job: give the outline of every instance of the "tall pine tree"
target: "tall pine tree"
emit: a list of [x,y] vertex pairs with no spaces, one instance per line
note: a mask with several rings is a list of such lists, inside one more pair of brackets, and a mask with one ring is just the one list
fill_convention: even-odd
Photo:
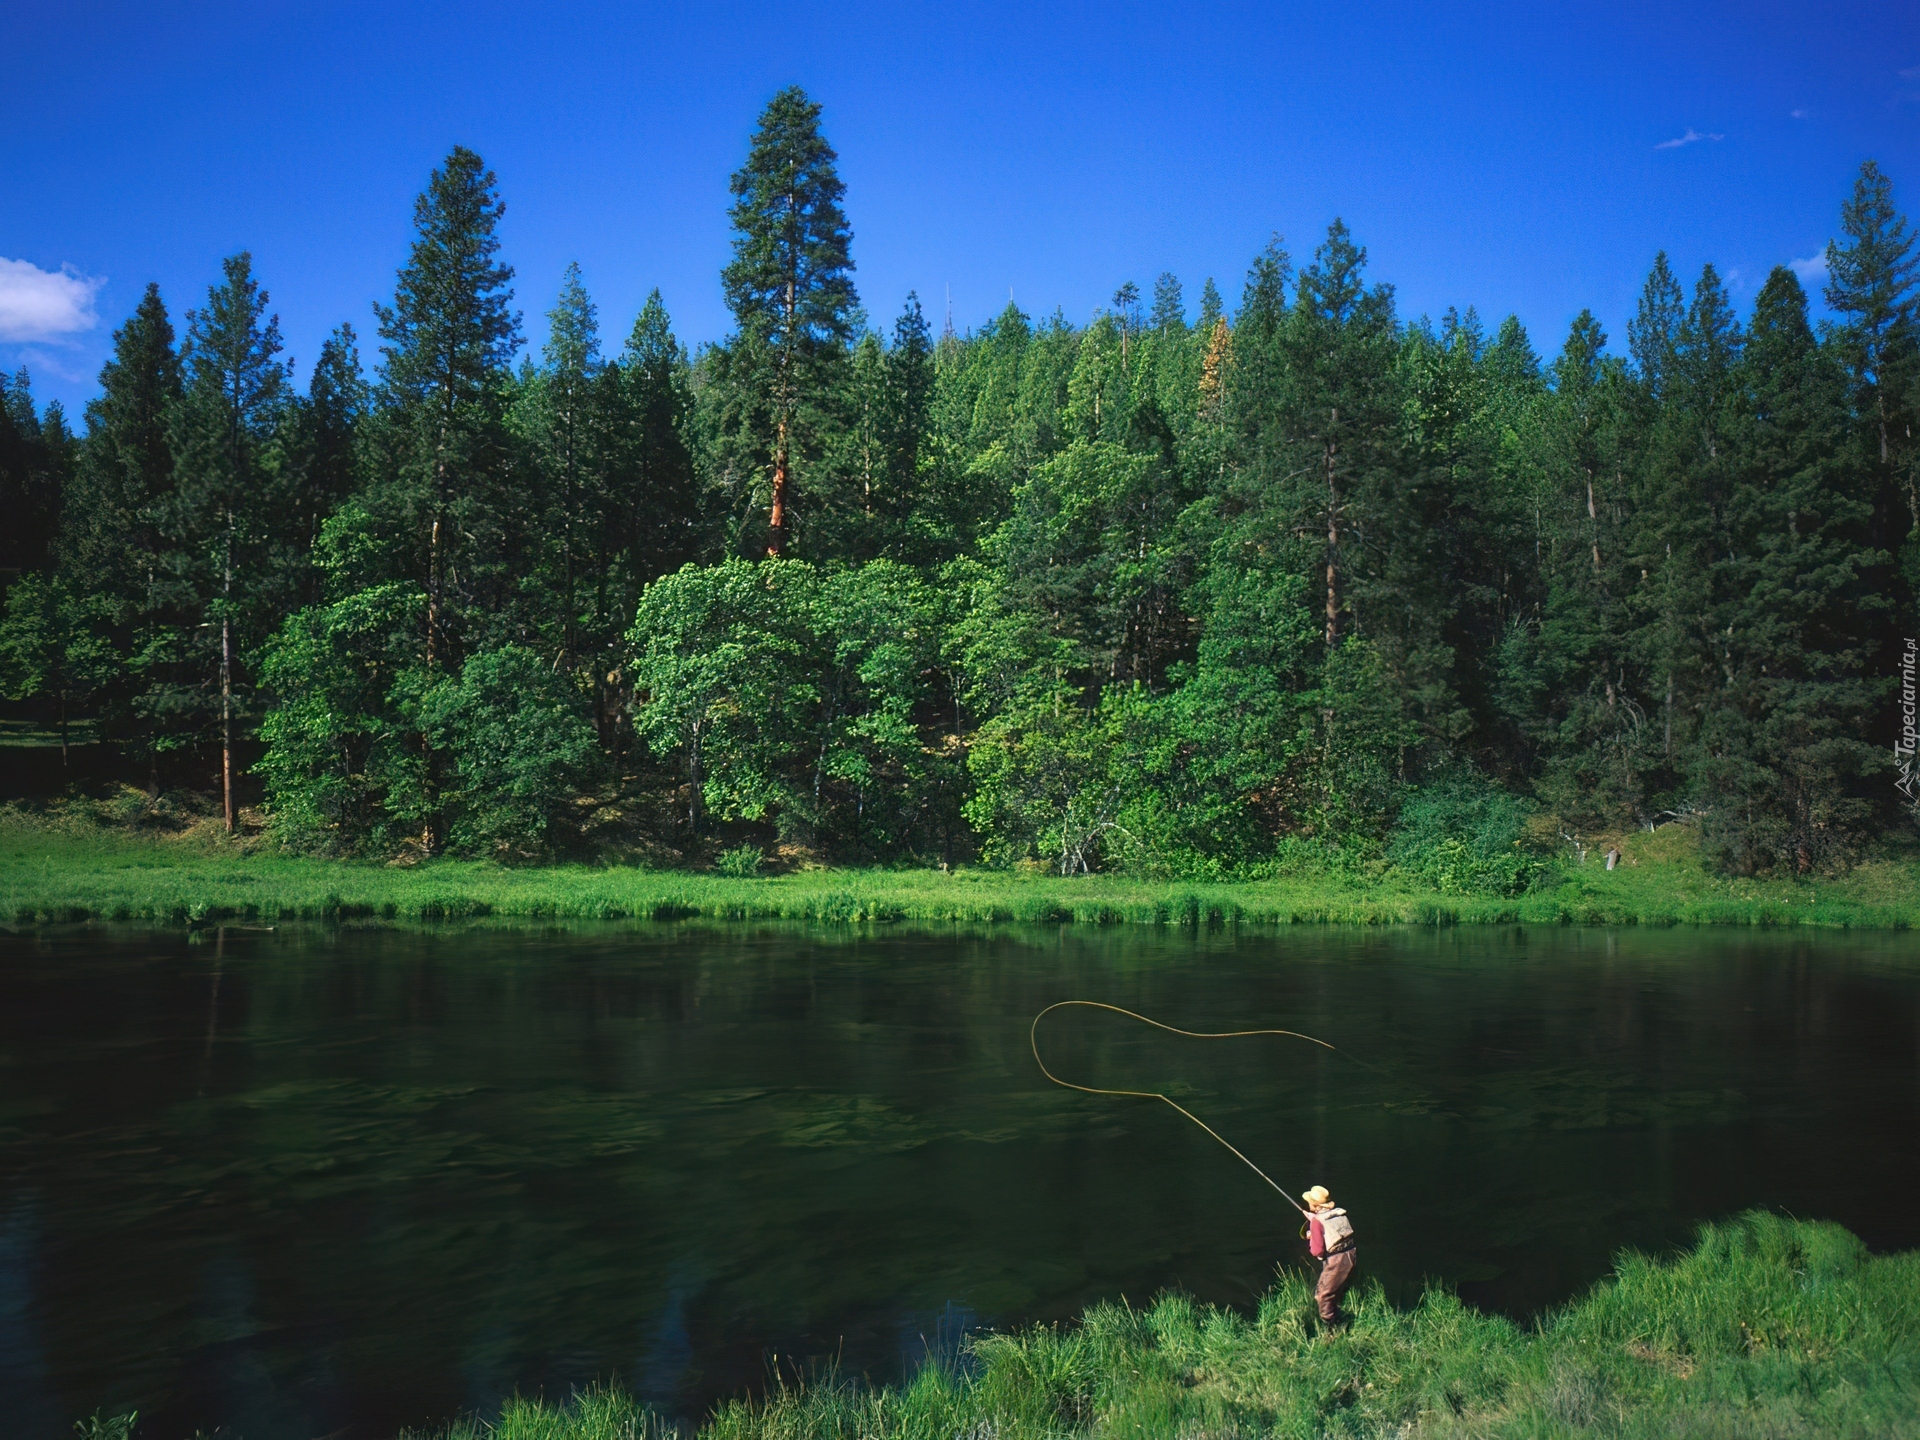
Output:
[[455,146],[414,205],[415,236],[391,306],[376,306],[383,359],[378,400],[381,448],[366,499],[378,521],[399,543],[395,567],[425,593],[424,653],[428,672],[457,663],[469,630],[497,616],[512,585],[522,507],[513,491],[513,448],[505,423],[512,357],[519,345],[519,317],[511,308],[513,271],[498,261],[498,226],[504,213],[494,176],[472,150]]
[[727,349],[724,379],[733,392],[730,431],[750,472],[768,476],[767,554],[784,555],[796,512],[795,478],[824,448],[853,330],[857,299],[851,276],[850,231],[841,204],[845,189],[836,172],[837,155],[819,130],[821,107],[796,86],[780,91],[762,113],[745,165],[731,177],[733,257],[722,273],[723,289],[739,331]]
[[242,252],[223,262],[224,283],[211,288],[205,308],[191,312],[182,357],[186,385],[171,424],[177,486],[168,526],[176,546],[176,588],[190,624],[178,631],[178,645],[188,654],[201,650],[196,637],[218,637],[214,663],[224,820],[229,834],[235,829],[234,754],[236,703],[246,652],[278,622],[271,601],[275,534],[286,516],[267,454],[289,398],[277,319],[267,314],[268,298],[253,276],[250,254]]

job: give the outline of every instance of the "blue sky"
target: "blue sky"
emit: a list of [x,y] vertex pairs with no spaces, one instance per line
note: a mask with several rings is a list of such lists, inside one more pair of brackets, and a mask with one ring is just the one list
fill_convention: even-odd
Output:
[[1773,265],[1818,256],[1862,159],[1878,158],[1907,210],[1920,215],[1920,5],[1443,5],[581,6],[408,3],[97,4],[12,1],[1,8],[0,366],[30,365],[39,398],[84,403],[117,326],[152,278],[176,315],[202,299],[223,255],[251,248],[301,372],[332,325],[351,319],[373,361],[371,309],[406,253],[412,199],[451,144],[472,145],[497,172],[508,207],[502,238],[530,335],[538,339],[564,264],[580,261],[612,350],[656,284],[684,340],[716,340],[728,330],[716,273],[727,257],[726,188],[760,107],[780,85],[799,82],[821,102],[846,183],[862,300],[883,325],[916,288],[937,327],[950,290],[956,327],[976,326],[1007,303],[1083,320],[1124,281],[1180,274],[1192,306],[1209,274],[1233,303],[1249,258],[1277,230],[1304,255],[1336,214],[1346,218],[1408,316],[1472,304],[1491,322],[1512,311],[1549,353],[1583,305],[1596,310],[1619,349],[1639,282],[1661,247],[1688,278],[1711,259],[1746,301]]

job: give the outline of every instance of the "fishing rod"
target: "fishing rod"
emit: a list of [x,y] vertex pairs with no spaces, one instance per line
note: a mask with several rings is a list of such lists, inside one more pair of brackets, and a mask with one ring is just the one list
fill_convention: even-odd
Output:
[[1345,1054],[1334,1045],[1311,1035],[1284,1029],[1256,1029],[1227,1032],[1196,1032],[1168,1025],[1141,1014],[1108,1003],[1083,1000],[1065,1000],[1048,1005],[1035,1016],[1030,1027],[1030,1044],[1036,1063],[1047,1079],[1059,1086],[1091,1094],[1160,1100],[1194,1123],[1251,1169],[1302,1216],[1311,1219],[1310,1213],[1253,1161],[1200,1118],[1164,1093],[1088,1086],[1065,1080],[1054,1074],[1046,1065],[1037,1044],[1039,1022],[1054,1010],[1070,1007],[1094,1008],[1117,1013],[1166,1032],[1190,1038],[1237,1038],[1266,1035],[1283,1036],[1305,1040],[1337,1054]]

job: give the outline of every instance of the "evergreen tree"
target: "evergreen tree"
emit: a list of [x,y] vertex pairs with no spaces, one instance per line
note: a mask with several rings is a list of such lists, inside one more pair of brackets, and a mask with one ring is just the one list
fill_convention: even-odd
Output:
[[1649,397],[1656,402],[1665,398],[1679,332],[1687,311],[1684,294],[1672,271],[1665,251],[1658,252],[1628,327],[1629,345],[1637,376]]
[[738,327],[718,379],[730,392],[726,428],[751,476],[769,475],[768,555],[780,557],[787,549],[795,504],[794,478],[824,451],[858,302],[851,277],[850,232],[841,204],[845,189],[836,171],[837,155],[819,131],[821,107],[796,86],[779,91],[763,112],[745,164],[731,177],[733,258],[722,272],[723,290]]
[[173,328],[157,286],[149,284],[128,323],[115,332],[113,353],[100,372],[101,393],[86,407],[86,430],[55,550],[70,593],[101,598],[95,611],[116,661],[93,697],[104,734],[149,757],[149,785],[158,784],[158,753],[167,739],[154,663],[162,653],[166,543],[161,526],[174,492],[174,453],[168,422],[181,397],[182,377]]
[[[1728,554],[1727,507],[1734,473],[1726,441],[1736,421],[1738,366],[1744,339],[1723,285],[1711,264],[1704,267],[1690,304],[1673,334],[1663,341],[1656,407],[1636,410],[1651,431],[1643,437],[1629,546],[1629,570],[1637,569],[1639,581],[1625,580],[1637,667],[1645,680],[1649,713],[1657,716],[1657,746],[1648,746],[1646,774],[1653,800],[1677,809],[1686,803],[1691,720],[1699,715],[1716,680],[1707,596],[1714,556]],[[1657,266],[1649,295],[1666,279]]]
[[0,569],[37,570],[46,568],[74,461],[74,444],[58,402],[50,402],[43,417],[36,412],[29,373],[23,366],[10,381],[0,374],[0,503],[10,520],[6,535],[0,537]]
[[1801,874],[1857,853],[1873,815],[1885,761],[1867,739],[1888,687],[1876,670],[1874,634],[1891,602],[1876,581],[1887,557],[1871,547],[1872,502],[1869,477],[1848,440],[1846,378],[1838,362],[1813,337],[1802,287],[1789,269],[1776,268],[1756,300],[1746,351],[1734,375],[1741,396],[1722,441],[1734,463],[1711,568],[1711,607],[1695,604],[1712,642],[1697,761],[1709,848],[1728,868],[1747,872],[1779,866]]
[[1920,623],[1920,468],[1920,326],[1920,256],[1912,230],[1894,206],[1890,179],[1870,160],[1863,165],[1840,217],[1846,244],[1829,243],[1827,303],[1843,320],[1833,336],[1847,372],[1858,440],[1874,484],[1873,546],[1903,560],[1898,573],[1886,576],[1897,605],[1882,621],[1878,632],[1881,663],[1892,673],[1901,639]]
[[504,212],[493,177],[476,153],[456,146],[414,205],[415,240],[398,278],[392,306],[376,306],[383,358],[378,399],[380,445],[366,501],[395,551],[386,578],[411,580],[425,594],[424,651],[428,672],[455,661],[466,627],[485,624],[513,586],[520,498],[513,493],[512,447],[505,423],[511,357],[519,345],[519,318],[511,308],[512,269],[498,262],[498,225]]
[[658,289],[651,291],[625,346],[618,369],[615,480],[606,530],[628,554],[628,588],[620,608],[622,630],[629,622],[639,587],[693,559],[701,547],[699,498],[687,434],[692,404],[688,361],[683,347],[676,341]]
[[[171,423],[177,487],[166,528],[176,547],[174,589],[186,621],[174,638],[188,676],[196,668],[212,668],[216,676],[223,812],[229,834],[236,824],[233,772],[236,703],[246,651],[280,618],[272,604],[274,539],[286,513],[267,455],[289,398],[276,318],[267,314],[269,299],[253,276],[250,253],[242,252],[223,262],[224,283],[210,289],[206,308],[191,312],[182,356],[185,384]],[[197,637],[218,634],[216,664],[196,667]],[[196,681],[188,679],[179,696],[183,710],[192,710]]]
[[1289,315],[1283,347],[1287,368],[1283,418],[1299,480],[1291,489],[1288,522],[1299,527],[1314,525],[1324,530],[1324,643],[1330,650],[1338,644],[1354,603],[1351,584],[1371,527],[1384,517],[1376,504],[1387,484],[1398,417],[1391,381],[1395,341],[1391,291],[1384,287],[1368,288],[1364,280],[1365,250],[1355,245],[1344,224],[1336,219],[1312,263],[1300,275],[1297,300]]
[[[604,508],[605,390],[598,383],[603,364],[600,354],[597,310],[582,284],[578,264],[567,265],[557,303],[549,313],[549,337],[543,350],[544,366],[522,382],[522,404],[544,490],[544,539],[553,552],[556,631],[561,655],[570,665],[582,651],[580,592],[583,572],[593,559],[596,519]],[[590,622],[594,633],[585,643],[598,649],[604,616],[596,611]]]
[[292,584],[284,600],[289,610],[318,601],[321,571],[312,562],[323,526],[355,489],[359,479],[356,455],[359,428],[370,401],[360,363],[356,335],[350,324],[342,324],[325,340],[310,375],[308,393],[300,404],[287,407],[288,433],[283,442],[286,492],[291,510],[285,525],[294,551],[289,567]]
[[1552,392],[1542,399],[1536,458],[1540,515],[1535,542],[1545,592],[1533,613],[1516,616],[1503,641],[1500,680],[1504,706],[1531,744],[1542,796],[1570,827],[1600,826],[1634,816],[1642,809],[1646,714],[1629,654],[1633,628],[1622,597],[1630,573],[1624,551],[1631,514],[1622,446],[1628,380],[1619,362],[1606,357],[1606,334],[1590,312],[1581,312],[1552,368]]
[[1184,333],[1186,328],[1182,287],[1178,277],[1170,272],[1163,272],[1155,281],[1152,307],[1148,323],[1150,328],[1162,334]]
[[1224,306],[1221,296],[1213,279],[1210,275],[1204,283],[1201,304],[1196,329],[1210,335],[1216,322],[1224,317]]
[[[916,293],[910,292],[897,320],[886,355],[886,508],[897,535],[903,526],[933,531],[932,517],[922,518],[924,502],[921,474],[923,450],[927,441],[934,380],[933,341]],[[913,555],[895,553],[895,558],[923,558],[922,547],[915,546]],[[904,536],[895,540],[892,548],[898,552],[909,545]]]

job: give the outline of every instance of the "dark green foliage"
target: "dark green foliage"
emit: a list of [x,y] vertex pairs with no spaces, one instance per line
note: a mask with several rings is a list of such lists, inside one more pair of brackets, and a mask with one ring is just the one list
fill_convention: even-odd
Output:
[[1678,819],[1696,825],[1723,870],[1814,873],[1917,838],[1885,758],[1899,718],[1891,687],[1906,636],[1919,629],[1920,360],[1914,240],[1878,167],[1863,167],[1830,256],[1833,327],[1815,331],[1796,281],[1776,271],[1746,318],[1711,265],[1688,287],[1656,256],[1619,357],[1586,311],[1545,365],[1516,319],[1486,328],[1471,309],[1406,322],[1338,220],[1298,271],[1277,237],[1252,260],[1235,314],[1206,280],[1191,327],[1179,277],[1123,283],[1085,325],[1008,308],[972,333],[934,335],[914,294],[884,331],[857,306],[844,190],[816,102],[790,87],[767,104],[731,186],[732,256],[721,278],[736,332],[692,357],[650,294],[617,356],[602,356],[599,312],[577,266],[566,270],[536,353],[521,357],[494,176],[460,147],[429,177],[368,386],[349,326],[334,332],[296,396],[245,255],[233,259],[180,353],[155,289],[119,333],[80,444],[14,380],[0,403],[0,496],[22,520],[5,538],[14,588],[0,632],[9,692],[145,756],[175,748],[204,769],[221,730],[264,740],[270,824],[289,841],[355,854],[415,847],[520,856],[564,850],[589,810],[642,844],[700,854],[776,841],[836,858],[958,860],[1197,877],[1261,876],[1306,864],[1371,876],[1390,866],[1438,890],[1509,897],[1542,873],[1514,828],[1538,805],[1537,831],[1577,845]]
[[1874,502],[1859,466],[1849,465],[1844,372],[1818,344],[1808,323],[1806,297],[1791,271],[1775,269],[1757,300],[1740,378],[1745,394],[1737,429],[1729,438],[1735,479],[1725,501],[1725,531],[1713,569],[1711,702],[1704,711],[1699,768],[1710,807],[1709,838],[1728,864],[1748,871],[1782,864],[1799,873],[1852,856],[1877,810],[1873,792],[1888,790],[1884,758],[1867,740],[1889,691],[1874,669],[1874,635],[1893,603],[1880,584],[1887,556],[1871,547]]
[[71,483],[76,447],[58,402],[49,403],[44,414],[36,413],[28,371],[24,367],[10,379],[0,374],[0,512],[9,517],[5,535],[0,535],[0,569],[44,569],[60,521],[64,499]]

